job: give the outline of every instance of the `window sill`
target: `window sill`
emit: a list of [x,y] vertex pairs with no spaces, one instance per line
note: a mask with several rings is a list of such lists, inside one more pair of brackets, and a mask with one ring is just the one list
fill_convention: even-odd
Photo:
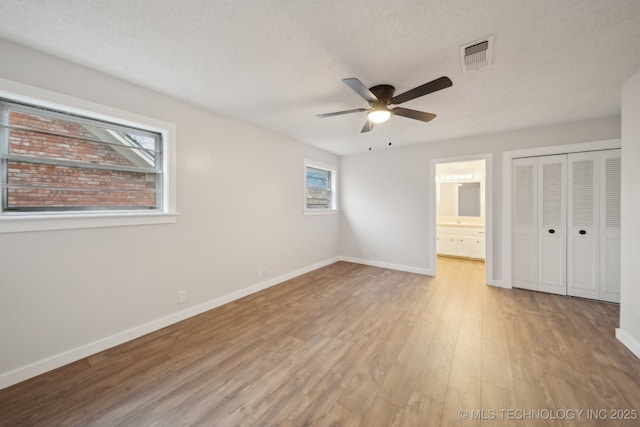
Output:
[[0,216],[0,234],[7,233],[75,229],[143,225],[176,223],[177,219],[177,213],[146,212],[142,213],[128,212],[101,212],[99,213],[75,213],[53,214],[32,214],[28,215],[5,213]]
[[303,210],[303,215],[312,215],[310,216],[317,215],[331,215],[336,214],[340,211],[337,209],[319,209],[315,210],[311,209],[307,209]]

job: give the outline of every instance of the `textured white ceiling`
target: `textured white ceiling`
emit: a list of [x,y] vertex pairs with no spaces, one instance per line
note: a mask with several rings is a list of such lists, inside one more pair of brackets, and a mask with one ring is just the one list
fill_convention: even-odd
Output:
[[[640,67],[640,0],[161,0],[1,0],[0,5],[0,36],[136,83],[214,111],[342,155],[385,146],[390,140],[394,146],[620,114],[620,85]],[[397,116],[368,134],[360,134],[366,113],[318,119],[316,114],[369,106],[340,81],[355,76],[367,85],[393,84],[400,93],[445,74],[453,80],[453,87],[408,102],[402,106],[438,114],[429,124]],[[461,74],[458,46],[495,34],[494,64],[480,71]]]

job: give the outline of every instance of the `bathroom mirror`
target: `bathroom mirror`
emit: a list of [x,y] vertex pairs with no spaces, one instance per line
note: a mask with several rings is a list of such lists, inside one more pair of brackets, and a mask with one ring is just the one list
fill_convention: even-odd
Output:
[[480,182],[473,182],[471,183],[464,183],[458,184],[458,216],[466,216],[477,217],[481,216],[481,211],[480,206],[481,202],[480,189]]
[[456,216],[477,217],[481,217],[481,190],[479,182],[460,183],[456,182],[440,182],[440,201],[438,205],[437,216]]

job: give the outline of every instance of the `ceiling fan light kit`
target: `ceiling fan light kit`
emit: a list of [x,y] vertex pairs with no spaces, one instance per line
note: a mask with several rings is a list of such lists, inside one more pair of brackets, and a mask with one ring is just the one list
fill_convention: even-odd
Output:
[[321,118],[366,111],[368,118],[360,133],[370,132],[376,123],[382,123],[388,120],[392,115],[396,115],[421,121],[427,122],[435,118],[435,114],[399,107],[389,108],[389,105],[397,105],[417,98],[452,86],[452,82],[448,77],[444,76],[414,88],[394,97],[395,88],[391,85],[378,85],[368,88],[357,78],[351,78],[343,79],[343,82],[356,93],[369,103],[370,109],[362,108],[354,109],[331,113],[320,114],[316,116]]
[[386,107],[382,106],[380,107],[375,107],[368,112],[368,119],[372,122],[378,124],[382,123],[388,120],[391,116],[391,112]]

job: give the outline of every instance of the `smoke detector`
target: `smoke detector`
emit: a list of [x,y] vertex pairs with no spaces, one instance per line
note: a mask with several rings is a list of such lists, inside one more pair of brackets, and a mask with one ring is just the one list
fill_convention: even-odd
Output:
[[465,73],[472,71],[478,70],[492,64],[492,57],[494,41],[494,36],[490,36],[471,43],[459,47],[462,72]]

